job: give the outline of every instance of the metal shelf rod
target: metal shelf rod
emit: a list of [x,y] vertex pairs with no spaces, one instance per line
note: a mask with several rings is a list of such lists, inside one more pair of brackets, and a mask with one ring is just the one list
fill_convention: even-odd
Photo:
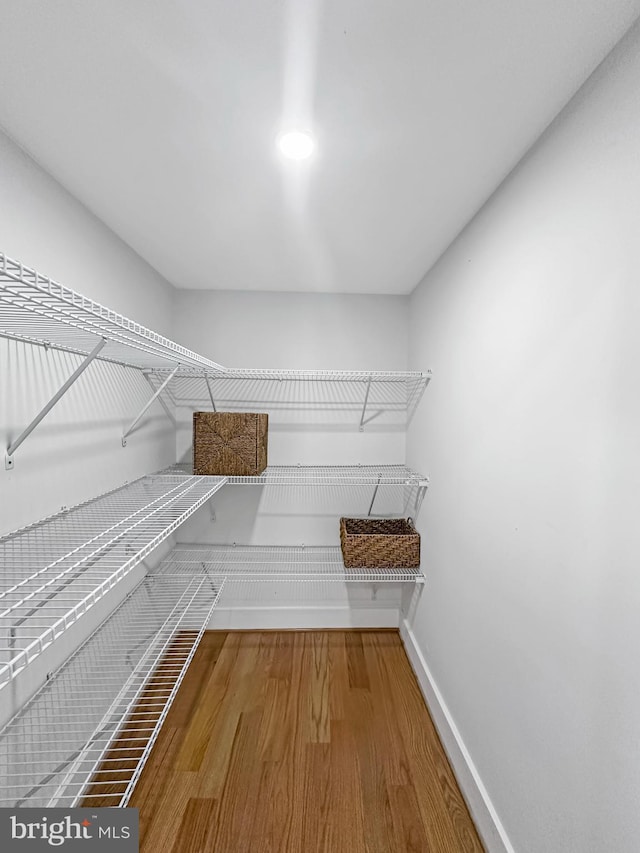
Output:
[[[175,418],[169,407],[160,393],[157,398],[159,402],[175,428],[177,426]],[[147,371],[141,371],[147,383],[155,393],[156,389],[153,384]]]
[[363,429],[364,431],[365,417],[371,386],[371,378],[369,378],[367,382],[367,386],[364,400],[362,412],[360,420],[359,429],[362,433]]
[[217,411],[215,402],[209,378],[207,374],[205,373],[204,377],[207,389],[210,399],[212,407],[213,412]]
[[381,479],[383,474],[379,474],[378,479],[375,486],[370,505],[368,511],[367,516],[371,516],[372,511],[378,491],[380,484]]
[[143,416],[156,399],[162,392],[171,380],[179,368],[178,364],[155,392],[151,398],[143,407],[139,414],[134,419],[129,426],[124,432],[122,438],[122,443],[123,447],[126,446],[126,439]]

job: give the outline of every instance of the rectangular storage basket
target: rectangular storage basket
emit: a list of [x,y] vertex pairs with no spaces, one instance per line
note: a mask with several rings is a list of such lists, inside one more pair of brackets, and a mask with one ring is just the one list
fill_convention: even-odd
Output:
[[195,412],[193,416],[193,474],[204,475],[243,476],[256,476],[262,473],[267,465],[268,413]]
[[340,518],[340,536],[344,565],[348,568],[409,568],[418,567],[420,563],[420,536],[416,531],[411,519],[378,519],[344,518]]

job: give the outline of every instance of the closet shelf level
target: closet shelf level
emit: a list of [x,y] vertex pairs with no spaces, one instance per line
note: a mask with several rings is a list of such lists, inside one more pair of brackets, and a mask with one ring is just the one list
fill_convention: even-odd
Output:
[[88,356],[102,339],[106,344],[96,358],[144,370],[164,377],[179,364],[174,383],[179,379],[202,378],[234,380],[317,381],[342,382],[427,383],[431,372],[398,371],[250,369],[225,367],[94,301],[0,252],[0,335]]
[[[255,476],[226,476],[228,484],[245,485],[288,486],[329,486],[394,485],[428,487],[429,479],[404,465],[321,465],[317,466],[307,465],[268,466],[262,474]],[[188,465],[179,465],[166,470],[168,472],[180,472],[186,474],[190,469]]]
[[257,546],[235,545],[197,546],[184,545],[176,547],[164,562],[165,571],[188,576],[203,570],[214,576],[224,577],[227,583],[234,581],[324,581],[381,583],[388,582],[424,582],[424,577],[419,567],[413,568],[400,567],[392,568],[345,568],[340,547],[334,546]]
[[348,424],[355,423],[362,432],[372,424],[374,429],[391,425],[397,428],[409,423],[431,377],[431,371],[308,370],[229,368],[217,363],[175,342],[0,253],[0,336],[75,354],[84,358],[70,377],[19,436],[7,448],[5,466],[9,471],[14,465],[13,455],[25,439],[94,360],[111,362],[141,370],[155,392],[121,438],[124,447],[128,433],[157,397],[166,408],[165,397],[177,407],[246,411],[247,404],[276,413],[322,410],[324,417],[349,413]]
[[300,422],[301,412],[306,422],[311,417],[318,425],[339,424],[349,427],[358,426],[361,432],[371,428],[379,430],[405,428],[412,418],[431,378],[431,372],[403,371],[228,369],[213,376],[179,367],[173,376],[166,370],[146,372],[147,379],[155,390],[164,385],[164,393],[174,406],[194,411],[212,409],[220,411],[266,411],[279,422]]
[[215,374],[225,369],[216,363],[184,347],[12,259],[0,252],[0,335],[44,346],[88,356],[102,339],[106,343],[96,358],[140,369],[158,369],[178,364]]
[[213,581],[201,572],[196,576],[184,577],[148,575],[129,596],[0,732],[0,807],[90,807],[126,805],[219,598],[223,581]]
[[[374,506],[379,509],[378,496],[381,489],[398,494],[402,499],[401,515],[409,515],[415,520],[418,516],[429,485],[429,479],[404,465],[329,465],[321,466],[299,465],[268,466],[262,474],[255,476],[227,476],[227,482],[231,485],[319,489],[330,487],[338,489],[370,487],[367,516],[373,515]],[[166,470],[187,473],[192,469],[184,463]],[[383,512],[382,516],[399,514],[399,508],[390,512]]]
[[66,511],[0,538],[0,689],[4,686],[80,618],[224,485],[225,478],[195,477],[173,474],[148,476]]

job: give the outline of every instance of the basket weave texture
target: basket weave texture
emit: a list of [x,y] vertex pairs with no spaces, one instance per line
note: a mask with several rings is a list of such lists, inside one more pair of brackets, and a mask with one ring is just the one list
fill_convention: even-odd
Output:
[[256,476],[262,473],[267,465],[268,413],[195,412],[193,416],[193,473],[200,475],[244,476]]
[[340,518],[340,536],[344,565],[348,568],[409,568],[418,567],[420,563],[420,537],[410,519],[378,519],[344,518]]

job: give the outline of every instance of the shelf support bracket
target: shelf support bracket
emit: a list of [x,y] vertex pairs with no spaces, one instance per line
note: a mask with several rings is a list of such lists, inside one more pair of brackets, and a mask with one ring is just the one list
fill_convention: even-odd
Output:
[[367,385],[363,408],[360,421],[359,430],[361,433],[364,429],[365,417],[368,401],[371,385],[371,376],[367,381]]
[[156,391],[129,426],[124,432],[122,438],[122,446],[126,447],[127,442],[126,441],[127,437],[132,431],[143,416],[152,404],[160,395],[164,389],[169,383],[181,365],[178,364]]
[[414,507],[413,517],[415,521],[419,514],[423,500],[425,496],[428,486],[426,485],[422,485],[418,487]]
[[[161,395],[158,396],[158,400],[164,409],[167,415],[175,428],[176,425],[176,421],[173,415],[166,402]],[[156,389],[147,373],[143,373],[144,377],[151,388],[155,393]]]
[[209,378],[205,373],[204,377],[207,388],[212,406],[213,412],[217,411]]
[[5,460],[5,468],[9,469],[13,468],[14,464],[13,455],[18,448],[33,431],[56,404],[64,395],[102,350],[106,343],[106,339],[101,339],[96,346],[72,374],[40,412],[15,440],[7,448]]
[[373,507],[378,491],[381,480],[382,474],[380,473],[376,484],[374,490],[372,498],[367,515],[370,516],[372,511]]

